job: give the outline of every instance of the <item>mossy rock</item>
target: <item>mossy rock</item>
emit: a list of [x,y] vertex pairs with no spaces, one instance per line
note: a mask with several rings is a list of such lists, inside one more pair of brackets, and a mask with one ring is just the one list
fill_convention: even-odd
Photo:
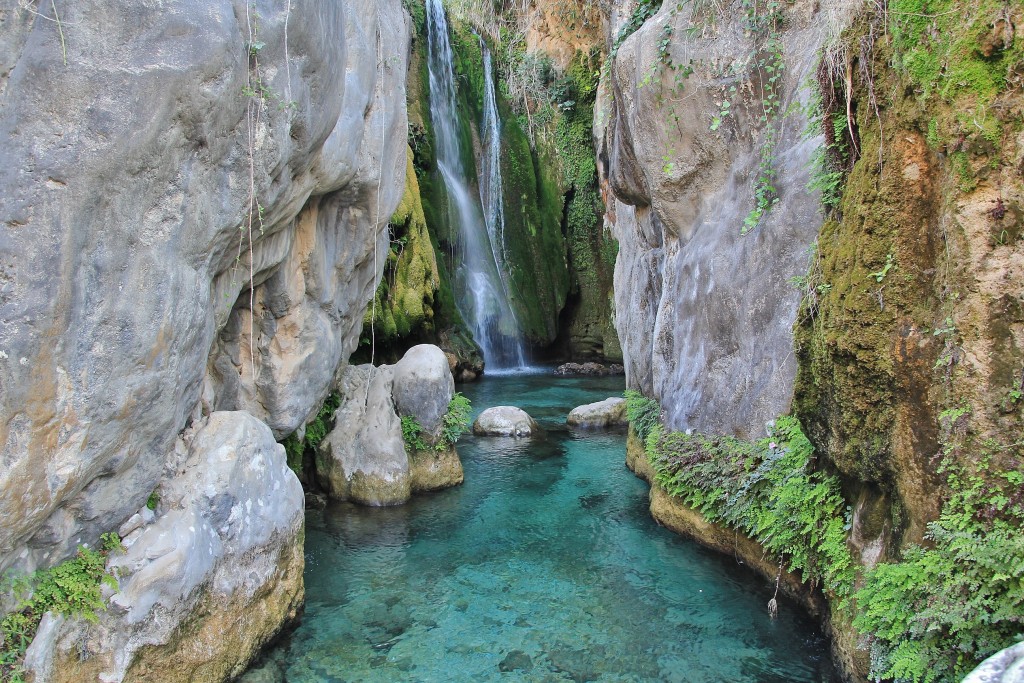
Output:
[[410,147],[407,156],[406,185],[402,200],[391,218],[392,239],[384,276],[377,290],[371,307],[365,315],[362,339],[366,341],[372,340],[386,345],[402,338],[429,336],[433,331],[436,293],[441,283],[439,270],[420,197],[419,185],[413,163],[413,154]]

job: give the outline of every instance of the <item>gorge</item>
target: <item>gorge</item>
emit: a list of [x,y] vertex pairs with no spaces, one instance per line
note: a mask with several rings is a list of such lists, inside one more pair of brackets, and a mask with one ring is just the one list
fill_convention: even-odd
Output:
[[[55,1],[14,1],[0,7],[0,223],[0,533],[2,681],[561,680],[826,680],[959,681],[988,656],[1011,682],[1024,628],[1024,283],[1024,7],[1009,0],[661,2],[657,0],[377,0]],[[459,438],[476,412],[508,403],[527,407],[543,428],[530,439]],[[626,392],[629,434],[571,431],[563,423],[572,406]],[[553,361],[622,363],[626,377],[550,377]]]

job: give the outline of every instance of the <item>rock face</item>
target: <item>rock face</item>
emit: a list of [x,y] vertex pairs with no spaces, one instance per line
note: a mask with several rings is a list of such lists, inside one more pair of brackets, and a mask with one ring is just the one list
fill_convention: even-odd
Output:
[[994,655],[986,660],[976,669],[964,679],[963,683],[1024,683],[1024,643],[1019,643]]
[[159,2],[117,3],[88,0],[60,8],[65,41],[54,23],[22,8],[4,10],[4,64],[0,71],[0,133],[5,141],[0,172],[0,311],[0,445],[4,467],[0,475],[0,568],[30,569],[68,556],[78,544],[117,527],[143,504],[160,479],[177,434],[203,410],[248,410],[282,436],[302,425],[324,398],[336,367],[350,353],[383,264],[387,237],[383,227],[402,194],[407,126],[403,94],[410,30],[399,0],[336,2],[305,0],[252,6],[243,0],[183,1],[170,10]]
[[528,437],[533,435],[539,428],[537,424],[526,412],[519,408],[510,406],[499,406],[485,409],[477,418],[472,426],[473,434],[487,436]]
[[[669,3],[620,45],[596,107],[597,134],[605,188],[610,193],[606,218],[620,244],[615,273],[616,325],[623,350],[628,386],[663,402],[668,426],[750,436],[789,406],[796,367],[792,351],[792,329],[801,295],[788,281],[807,272],[807,252],[821,224],[818,196],[806,190],[810,157],[821,144],[821,138],[804,138],[806,123],[798,112],[788,116],[774,148],[779,201],[750,233],[743,235],[745,217],[756,207],[753,188],[765,135],[758,122],[763,108],[743,87],[748,74],[722,72],[722,64],[740,64],[757,50],[739,12],[718,18],[717,27],[694,34],[687,28],[704,23],[690,4],[676,12],[676,3]],[[787,5],[781,48],[786,67],[779,92],[786,104],[808,97],[799,87],[816,69],[818,49],[827,36],[825,10],[806,0]],[[730,113],[714,131],[709,124],[732,85],[739,89]],[[685,97],[676,96],[676,71],[664,67],[664,59],[695,69],[685,78]],[[667,24],[674,35],[665,57],[658,51]],[[613,14],[612,37],[628,15]]]
[[338,386],[343,401],[335,415],[335,426],[321,444],[317,456],[317,472],[322,485],[333,498],[375,506],[399,504],[408,500],[411,493],[409,461],[403,443],[401,422],[395,411],[391,394],[393,374],[390,367],[376,368],[370,365],[345,367]]
[[[366,365],[345,367],[340,376],[337,389],[343,399],[335,415],[335,426],[321,444],[317,459],[317,472],[322,485],[333,498],[375,506],[395,505],[407,502],[412,492],[429,491],[457,485],[463,481],[462,466],[454,447],[441,442],[443,419],[454,393],[454,383],[444,351],[434,345],[419,345],[409,350],[396,365],[376,367]],[[403,438],[401,416],[412,416],[424,430],[419,436],[428,447],[408,453]],[[444,445],[438,451],[434,444]]]
[[[598,127],[607,190],[613,195],[608,217],[621,241],[616,277],[616,306],[629,386],[660,400],[669,427],[751,437],[775,413],[792,412],[815,447],[817,467],[836,474],[850,511],[847,543],[862,586],[880,580],[879,563],[911,563],[907,549],[920,544],[951,561],[951,577],[983,564],[983,549],[960,546],[960,535],[994,539],[1002,522],[1020,526],[1021,509],[983,520],[969,513],[975,485],[991,499],[1018,497],[1021,448],[1024,339],[1024,240],[1024,133],[1021,129],[1020,34],[1022,8],[982,5],[923,25],[865,4],[853,23],[841,15],[856,3],[787,3],[771,37],[785,69],[772,68],[789,113],[769,150],[779,199],[743,238],[739,236],[766,137],[744,89],[767,82],[734,73],[757,30],[742,30],[742,8],[709,28],[686,6],[666,6],[621,45],[605,83],[603,124]],[[852,680],[877,679],[911,648],[945,681],[1016,634],[1016,622],[969,614],[954,630],[938,619],[920,640],[912,628],[856,633],[850,614],[836,609],[826,625]],[[827,220],[818,219],[803,167],[818,141],[799,138],[807,123],[794,113],[803,96],[798,88],[830,28],[848,27],[825,49],[814,77],[824,101],[818,104],[829,141],[823,152],[837,188]],[[931,581],[898,589],[941,615],[956,614],[951,592]],[[664,62],[693,66],[685,81],[686,96],[667,106]],[[989,567],[973,584],[1000,597],[977,601],[997,605],[1014,599],[999,570]],[[938,54],[934,36],[953,48],[939,71],[922,73],[915,65]],[[957,118],[955,111],[992,110],[986,124]],[[971,72],[990,80],[986,89],[944,74]],[[678,519],[696,535],[714,536],[696,520]],[[966,531],[945,526],[959,514],[972,519]],[[784,280],[799,275],[801,307]],[[860,615],[882,610],[859,597]],[[809,263],[798,252],[816,238]],[[612,12],[613,36],[625,17]],[[628,458],[644,474],[634,447]],[[875,40],[881,34],[903,36],[897,41]],[[665,53],[656,40],[671,33]]]
[[[86,0],[47,8],[11,5],[3,10],[0,55],[0,224],[0,519],[0,570],[28,571],[57,562],[129,520],[156,487],[179,497],[161,518],[134,531],[117,606],[94,630],[81,625],[49,626],[35,659],[49,672],[36,680],[142,680],[219,680],[240,672],[247,657],[279,627],[302,599],[301,492],[272,441],[303,426],[317,411],[337,370],[356,346],[363,315],[385,264],[387,218],[398,204],[403,189],[407,124],[404,91],[410,28],[400,0],[292,0],[282,3],[218,0],[120,3]],[[197,431],[185,461],[179,437],[188,426]]]
[[614,427],[624,427],[629,423],[626,414],[626,402],[624,398],[611,397],[602,401],[576,407],[568,414],[567,421],[568,426],[595,429]]
[[109,564],[120,585],[95,627],[82,620],[46,617],[26,661],[36,680],[57,683],[88,680],[121,681],[213,682],[241,673],[252,656],[295,614],[303,599],[303,492],[298,480],[286,464],[284,451],[267,426],[245,412],[216,412],[192,437],[180,475],[163,486],[158,518],[126,535],[126,554],[112,556]]

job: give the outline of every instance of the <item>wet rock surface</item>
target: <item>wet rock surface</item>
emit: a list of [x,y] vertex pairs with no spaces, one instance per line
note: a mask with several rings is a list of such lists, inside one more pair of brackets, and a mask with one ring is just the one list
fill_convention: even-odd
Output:
[[554,372],[555,375],[562,376],[599,376],[620,375],[625,373],[623,365],[614,364],[606,365],[595,362],[576,363],[570,362],[558,366]]

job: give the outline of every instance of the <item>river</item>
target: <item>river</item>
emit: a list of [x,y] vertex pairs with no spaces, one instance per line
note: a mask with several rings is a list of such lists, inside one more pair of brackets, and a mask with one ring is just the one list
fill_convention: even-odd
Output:
[[525,408],[544,428],[544,436],[529,441],[465,436],[457,446],[466,470],[463,486],[415,498],[404,507],[372,509],[339,502],[306,515],[306,610],[300,626],[269,651],[260,669],[249,672],[244,681],[334,682],[605,681],[751,682],[822,682],[836,680],[825,639],[796,604],[781,599],[778,619],[770,620],[766,606],[774,587],[730,558],[713,553],[658,526],[648,515],[648,487],[624,467],[624,433],[578,433],[564,427],[565,416],[572,407],[622,393],[622,378],[559,378],[546,373],[490,377],[460,388],[473,402],[474,414],[492,405],[512,404]]

